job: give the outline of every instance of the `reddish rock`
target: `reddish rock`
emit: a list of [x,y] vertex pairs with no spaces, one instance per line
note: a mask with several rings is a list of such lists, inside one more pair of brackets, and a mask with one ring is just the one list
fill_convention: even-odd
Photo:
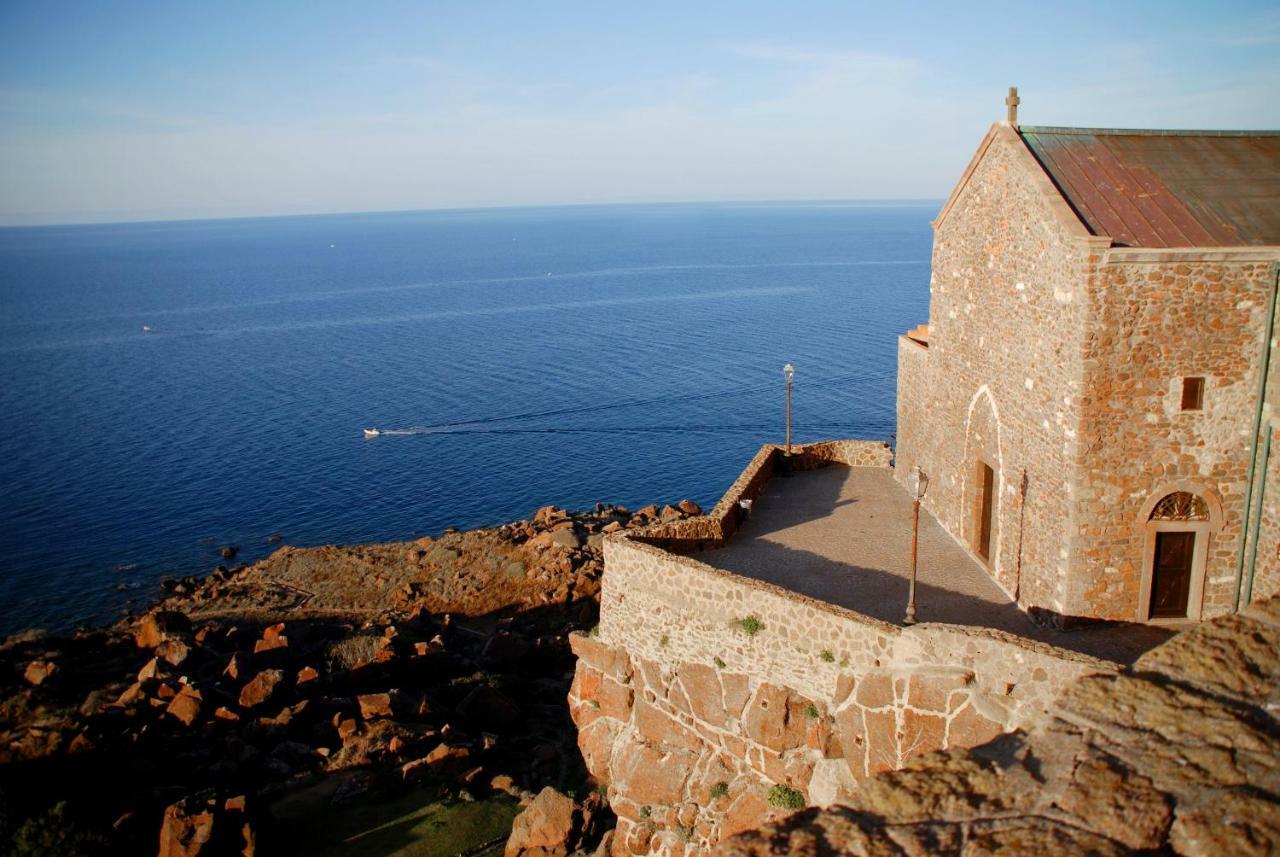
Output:
[[253,857],[256,850],[256,835],[246,813],[244,797],[229,798],[223,805],[211,800],[202,802],[185,799],[166,808],[160,832],[158,857],[220,857],[225,854],[240,857]]
[[243,708],[253,708],[267,701],[273,694],[277,686],[284,678],[283,671],[276,669],[269,669],[258,673],[255,677],[242,687],[239,697],[239,705]]
[[162,669],[160,665],[160,659],[157,657],[152,657],[139,671],[137,675],[138,682],[160,678]]
[[872,774],[896,768],[898,763],[896,732],[897,727],[896,718],[892,711],[866,711],[864,715],[867,771]]
[[202,695],[192,687],[184,685],[177,695],[171,700],[165,711],[188,726],[192,725],[199,716],[202,700]]
[[134,683],[124,690],[116,700],[116,704],[127,707],[134,705],[145,699],[146,695],[145,689],[143,683],[139,681]]
[[755,696],[747,708],[743,725],[748,736],[760,744],[777,752],[783,752],[805,745],[806,719],[805,712],[809,704],[804,698],[792,694],[785,688],[763,681],[757,689]]
[[858,683],[855,693],[855,699],[858,704],[867,708],[880,708],[894,704],[894,695],[892,679],[887,673],[870,673]]
[[901,749],[903,761],[919,755],[941,749],[946,729],[946,722],[942,717],[921,713],[910,708],[903,711]]
[[703,510],[697,503],[689,499],[683,499],[676,505],[680,512],[692,516],[701,515]]
[[574,832],[574,802],[551,787],[545,787],[514,821],[511,834],[506,843],[505,857],[550,857],[554,855],[566,855],[571,851]]
[[300,686],[310,682],[314,681],[318,678],[319,674],[313,667],[307,666],[299,670],[296,679],[296,684]]
[[377,693],[357,696],[362,718],[368,720],[379,718],[390,718],[392,714],[392,699],[390,693]]
[[234,680],[239,679],[242,668],[239,655],[233,655],[230,659],[226,667],[223,671],[223,675]]
[[470,759],[470,751],[465,747],[448,745],[442,742],[425,757],[425,762],[433,768],[449,771],[458,770]]
[[182,613],[174,611],[154,611],[143,616],[134,632],[135,643],[140,648],[153,649],[166,639],[190,632],[191,626],[190,620]]
[[239,715],[224,707],[219,706],[215,711],[213,716],[217,719],[231,722],[235,722],[240,719]]
[[58,671],[58,667],[54,662],[43,660],[36,660],[29,663],[24,672],[24,679],[30,684],[34,686],[40,686]]
[[288,637],[281,635],[274,635],[272,636],[267,636],[255,642],[253,651],[256,654],[287,648],[289,644]]
[[184,800],[167,807],[164,813],[160,834],[158,857],[194,857],[210,853],[208,847],[214,832],[214,813],[206,807],[193,812]]
[[946,739],[948,748],[972,747],[984,744],[1003,732],[1002,725],[981,715],[969,704],[953,716],[948,726]]
[[353,718],[346,718],[338,720],[336,728],[339,738],[345,743],[359,731],[359,723]]
[[733,798],[732,802],[725,812],[721,822],[721,837],[726,838],[743,831],[754,830],[767,820],[769,808],[761,788],[750,788]]
[[177,666],[183,663],[189,655],[190,649],[182,639],[174,637],[162,641],[155,649],[156,655],[173,666]]

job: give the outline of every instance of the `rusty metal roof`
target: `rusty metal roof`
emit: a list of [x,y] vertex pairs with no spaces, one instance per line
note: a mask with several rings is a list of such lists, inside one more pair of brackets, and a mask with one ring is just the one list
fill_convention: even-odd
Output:
[[1280,131],[1157,131],[1023,126],[1018,131],[1030,150],[1091,233],[1111,237],[1116,245],[1143,247],[1200,247],[1280,245]]

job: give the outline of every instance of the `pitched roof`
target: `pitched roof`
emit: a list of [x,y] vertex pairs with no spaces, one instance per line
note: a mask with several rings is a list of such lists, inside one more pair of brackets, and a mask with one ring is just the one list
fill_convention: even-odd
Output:
[[1280,245],[1280,132],[1162,131],[1040,127],[1019,127],[1021,138],[1090,232],[1112,238],[1116,245],[1144,247],[1203,247]]

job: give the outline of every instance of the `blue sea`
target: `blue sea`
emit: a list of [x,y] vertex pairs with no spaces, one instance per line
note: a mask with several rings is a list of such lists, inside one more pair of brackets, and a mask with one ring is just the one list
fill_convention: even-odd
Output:
[[643,205],[473,210],[0,229],[0,634],[33,625],[57,630],[112,619],[153,599],[163,578],[208,572],[221,562],[219,547],[237,544],[246,563],[270,553],[272,533],[295,545],[397,540],[518,519],[547,503],[582,509],[601,501],[635,506],[690,497],[709,507],[763,442],[781,442],[784,428],[783,363],[794,362],[794,437],[799,441],[831,437],[887,438],[894,430],[896,335],[927,318],[931,220],[939,204],[917,203]]

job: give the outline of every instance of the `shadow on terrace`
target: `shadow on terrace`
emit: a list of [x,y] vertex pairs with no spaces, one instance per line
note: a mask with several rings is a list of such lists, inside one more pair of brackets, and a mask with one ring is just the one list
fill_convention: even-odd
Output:
[[[887,622],[901,623],[907,601],[910,560],[911,496],[894,481],[892,468],[884,466],[854,466],[834,463],[768,479],[770,467],[743,496],[755,495],[751,514],[719,548],[692,550],[696,545],[667,542],[666,546],[718,568],[769,583]],[[987,571],[960,546],[925,509],[921,509],[917,595],[918,621],[992,628],[1126,665],[1170,636],[1171,631],[1134,623],[1110,622],[1064,631],[1037,625],[994,583]]]

